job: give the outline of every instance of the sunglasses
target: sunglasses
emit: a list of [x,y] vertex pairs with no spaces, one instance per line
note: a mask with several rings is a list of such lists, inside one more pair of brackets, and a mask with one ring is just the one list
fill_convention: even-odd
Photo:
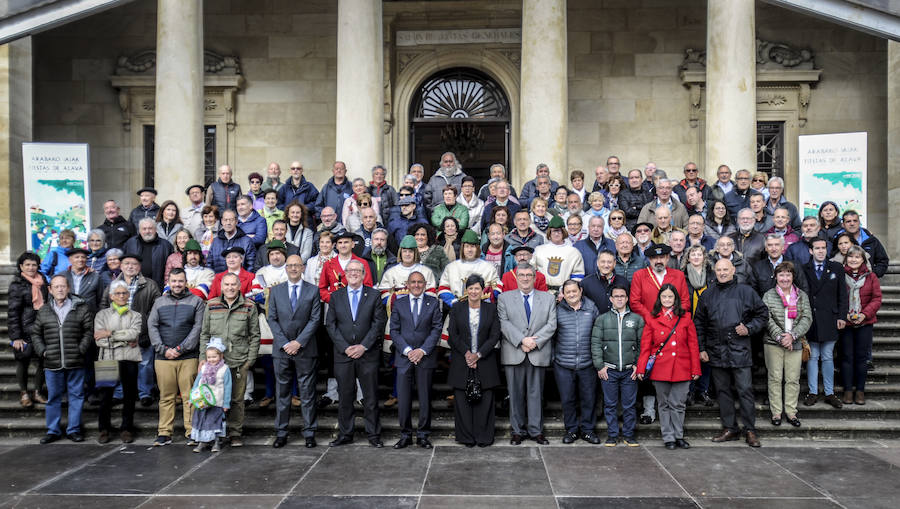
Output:
[[292,167],[289,169],[294,170],[303,170],[303,168],[301,167]]
[[756,182],[765,183],[765,180],[763,179],[753,179],[753,182]]

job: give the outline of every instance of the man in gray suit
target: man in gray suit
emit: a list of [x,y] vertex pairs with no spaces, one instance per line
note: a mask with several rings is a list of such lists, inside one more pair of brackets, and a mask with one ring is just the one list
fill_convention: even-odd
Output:
[[515,268],[518,290],[501,293],[498,300],[498,311],[503,339],[501,349],[501,362],[505,368],[510,400],[510,421],[512,429],[511,445],[519,445],[527,435],[541,445],[549,444],[543,433],[542,397],[546,367],[550,365],[552,349],[550,341],[556,329],[556,300],[550,293],[534,290],[535,278],[535,269],[527,263],[521,263]]
[[285,265],[288,281],[270,288],[267,320],[273,335],[273,360],[277,386],[276,417],[277,436],[272,447],[279,448],[286,446],[291,407],[291,393],[294,377],[297,379],[302,413],[305,423],[303,430],[307,449],[316,447],[315,434],[317,427],[315,396],[315,382],[317,362],[317,346],[315,335],[321,313],[319,293],[316,286],[302,280],[304,266],[300,255],[288,256]]

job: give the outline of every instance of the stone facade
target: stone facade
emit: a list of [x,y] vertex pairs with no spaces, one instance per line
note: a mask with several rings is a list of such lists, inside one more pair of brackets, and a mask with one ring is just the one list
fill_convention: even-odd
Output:
[[[708,178],[720,161],[705,161],[703,121],[692,124],[692,97],[678,73],[688,48],[704,50],[707,36],[707,2],[700,0],[567,0],[567,63],[568,97],[567,170],[579,168],[589,174],[612,153],[620,157],[626,170],[652,160],[675,177],[686,160],[697,161]],[[204,48],[219,54],[238,56],[243,83],[233,102],[234,126],[216,162],[232,164],[243,187],[250,171],[262,171],[269,161],[278,161],[284,169],[292,159],[303,161],[307,177],[318,184],[326,179],[335,154],[338,5],[334,0],[205,1],[204,6]],[[156,47],[156,0],[138,1],[34,36],[34,141],[89,142],[92,156],[94,219],[100,218],[103,198],[117,198],[128,209],[136,200],[132,192],[143,180],[140,138],[123,128],[123,115],[117,92],[110,82],[118,58]],[[496,79],[511,100],[512,180],[518,185],[532,177],[536,161],[520,160],[520,145],[536,141],[519,139],[520,45],[508,39],[476,44],[398,46],[394,43],[396,31],[521,28],[522,0],[436,2],[384,2],[384,159],[396,180],[408,165],[408,109],[414,90],[432,71],[459,65],[475,67]],[[869,226],[876,232],[886,232],[887,204],[887,43],[883,40],[757,1],[755,22],[757,38],[809,49],[822,76],[810,91],[805,125],[795,125],[796,134],[860,131],[869,132]],[[788,196],[796,198],[796,183],[788,174]],[[351,168],[351,174],[366,175],[368,168]],[[13,240],[13,252],[22,248]]]

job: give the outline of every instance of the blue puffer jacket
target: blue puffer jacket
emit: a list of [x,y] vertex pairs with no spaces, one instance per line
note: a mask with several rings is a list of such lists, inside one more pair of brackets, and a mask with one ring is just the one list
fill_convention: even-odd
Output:
[[230,248],[235,246],[243,248],[245,252],[244,260],[242,265],[244,269],[249,271],[253,270],[256,254],[256,249],[252,240],[238,226],[235,236],[228,240],[224,231],[220,229],[216,237],[213,241],[206,259],[206,266],[211,269],[216,273],[225,272],[227,268],[222,252]]
[[238,217],[238,226],[247,236],[251,238],[254,245],[258,247],[265,242],[267,235],[267,225],[266,221],[257,211],[253,210],[246,221],[242,221],[240,217]]
[[314,185],[301,176],[300,186],[293,187],[293,181],[290,177],[278,190],[277,195],[277,208],[282,210],[290,203],[295,200],[304,205],[310,212],[314,211],[319,192]]
[[345,178],[344,182],[340,185],[336,184],[332,176],[327,182],[319,194],[315,204],[315,208],[316,216],[320,218],[322,210],[326,207],[332,207],[335,211],[338,217],[338,221],[342,223],[342,212],[344,201],[353,194],[352,186],[349,179]]
[[591,335],[594,322],[599,314],[597,309],[589,299],[582,298],[580,310],[575,310],[563,299],[557,306],[557,329],[556,344],[554,348],[555,363],[569,369],[583,369],[594,365],[591,350]]
[[398,245],[407,233],[408,228],[414,224],[427,223],[427,221],[422,213],[422,208],[417,208],[413,218],[408,218],[399,213],[399,207],[396,214],[392,213],[388,225],[389,234],[394,238]]

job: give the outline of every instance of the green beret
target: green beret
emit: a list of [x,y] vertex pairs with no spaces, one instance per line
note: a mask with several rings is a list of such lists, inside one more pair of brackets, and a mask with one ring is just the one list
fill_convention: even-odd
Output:
[[185,253],[192,251],[202,252],[201,246],[197,240],[193,239],[189,239],[186,243],[184,249]]
[[549,222],[548,228],[554,228],[565,229],[565,224],[563,220],[560,216],[556,215],[557,216],[553,216]]
[[272,239],[267,245],[267,250],[281,250],[286,252],[286,247],[283,241],[275,239]]
[[461,238],[461,243],[472,244],[480,246],[481,243],[478,234],[473,231],[469,229],[466,229]]
[[416,249],[417,247],[414,235],[405,235],[401,241],[399,247],[403,249]]

